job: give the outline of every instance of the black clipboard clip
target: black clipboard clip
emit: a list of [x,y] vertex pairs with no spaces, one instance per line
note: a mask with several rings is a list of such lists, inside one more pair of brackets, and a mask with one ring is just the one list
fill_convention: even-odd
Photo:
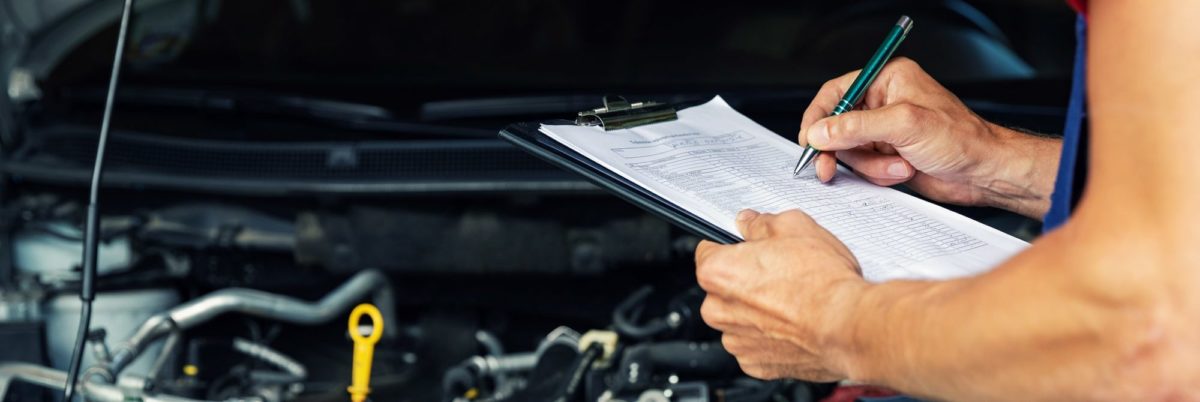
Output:
[[579,112],[574,124],[581,126],[601,126],[605,131],[609,131],[634,127],[678,119],[676,110],[672,105],[651,101],[630,103],[624,97],[611,95],[603,97],[604,107]]

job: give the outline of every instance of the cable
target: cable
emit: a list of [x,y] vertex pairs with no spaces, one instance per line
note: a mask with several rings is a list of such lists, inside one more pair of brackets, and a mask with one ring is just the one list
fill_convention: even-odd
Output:
[[554,402],[574,402],[584,398],[581,394],[584,380],[595,361],[599,359],[603,353],[603,346],[598,343],[594,343],[582,352],[573,369],[568,376],[564,385],[562,393]]
[[640,325],[636,323],[638,312],[645,307],[644,303],[653,290],[652,286],[644,286],[636,291],[623,301],[615,308],[612,316],[614,329],[623,336],[639,340],[647,339],[670,330],[671,326],[666,320],[659,318],[648,320],[646,324]]
[[248,356],[258,359],[284,371],[296,382],[303,381],[307,376],[307,370],[302,364],[266,345],[249,341],[244,339],[235,337],[233,340],[233,349]]
[[114,100],[132,7],[133,0],[125,0],[121,17],[117,41],[97,147],[96,155],[89,192],[89,202],[86,216],[82,262],[82,280],[80,292],[81,306],[80,322],[68,370],[67,382],[64,387],[64,397],[67,402],[72,400],[79,375],[83,351],[91,321],[92,303],[95,297],[95,279],[97,275],[98,231],[99,231],[98,196],[103,169],[104,154],[109,131]]
[[146,377],[146,383],[149,386],[157,386],[159,378],[170,359],[174,355],[182,337],[181,332],[176,329],[170,333],[164,342],[163,346],[159,354],[154,361]]
[[83,349],[86,342],[86,334],[90,325],[92,305],[90,301],[84,301],[81,307],[81,311],[79,327],[77,334],[69,367],[67,381],[64,387],[64,400],[70,402],[73,396],[75,388],[75,384],[78,378],[82,357]]

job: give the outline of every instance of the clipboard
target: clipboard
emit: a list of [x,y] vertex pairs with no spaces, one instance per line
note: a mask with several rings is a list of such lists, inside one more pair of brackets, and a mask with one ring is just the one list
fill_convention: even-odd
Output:
[[518,123],[510,125],[499,132],[499,137],[553,165],[579,175],[601,188],[694,235],[723,244],[731,244],[741,242],[740,238],[647,190],[540,132],[539,128],[542,124],[555,125],[574,124],[584,126],[597,126],[609,131],[678,119],[675,106],[656,102],[642,102],[630,103],[622,97],[605,96],[604,107],[579,112],[575,121],[563,120]]

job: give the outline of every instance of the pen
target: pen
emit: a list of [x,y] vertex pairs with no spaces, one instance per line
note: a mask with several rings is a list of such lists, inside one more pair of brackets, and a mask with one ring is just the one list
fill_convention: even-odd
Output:
[[[853,109],[855,105],[859,102],[893,53],[905,38],[912,27],[912,19],[907,16],[901,16],[898,22],[892,28],[883,42],[862,70],[829,116],[836,116]],[[813,161],[820,151],[809,145],[804,150],[793,172],[795,177]]]

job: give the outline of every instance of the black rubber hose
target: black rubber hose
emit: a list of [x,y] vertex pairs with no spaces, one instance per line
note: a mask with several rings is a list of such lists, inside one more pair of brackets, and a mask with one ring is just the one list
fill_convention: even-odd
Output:
[[703,343],[679,341],[674,341],[635,346],[635,347],[644,346],[649,359],[654,366],[670,371],[712,375],[736,373],[739,367],[735,358],[725,350],[720,342],[711,342]]
[[478,379],[476,373],[471,367],[469,363],[464,364],[454,367],[447,371],[443,378],[443,397],[445,401],[453,401],[458,397],[463,395],[469,390],[478,386]]
[[79,377],[86,340],[86,336],[90,326],[92,311],[92,305],[90,301],[81,303],[80,320],[71,359],[68,368],[68,378],[64,388],[64,401],[71,402],[76,390],[76,384]]
[[631,317],[632,313],[640,308],[654,289],[650,286],[644,286],[636,291],[619,304],[614,310],[612,319],[614,330],[622,336],[638,340],[644,340],[667,331],[671,328],[668,323],[662,318],[651,319],[644,325],[635,324],[635,319]]
[[581,355],[570,375],[565,383],[563,390],[556,402],[573,402],[581,400],[581,392],[583,381],[595,362],[603,354],[603,346],[597,343],[592,343]]
[[726,351],[719,342],[704,342],[670,341],[655,343],[644,343],[627,347],[622,354],[619,371],[613,386],[616,391],[641,391],[650,387],[652,377],[666,373],[702,377],[724,377],[736,375],[740,370],[735,358]]

